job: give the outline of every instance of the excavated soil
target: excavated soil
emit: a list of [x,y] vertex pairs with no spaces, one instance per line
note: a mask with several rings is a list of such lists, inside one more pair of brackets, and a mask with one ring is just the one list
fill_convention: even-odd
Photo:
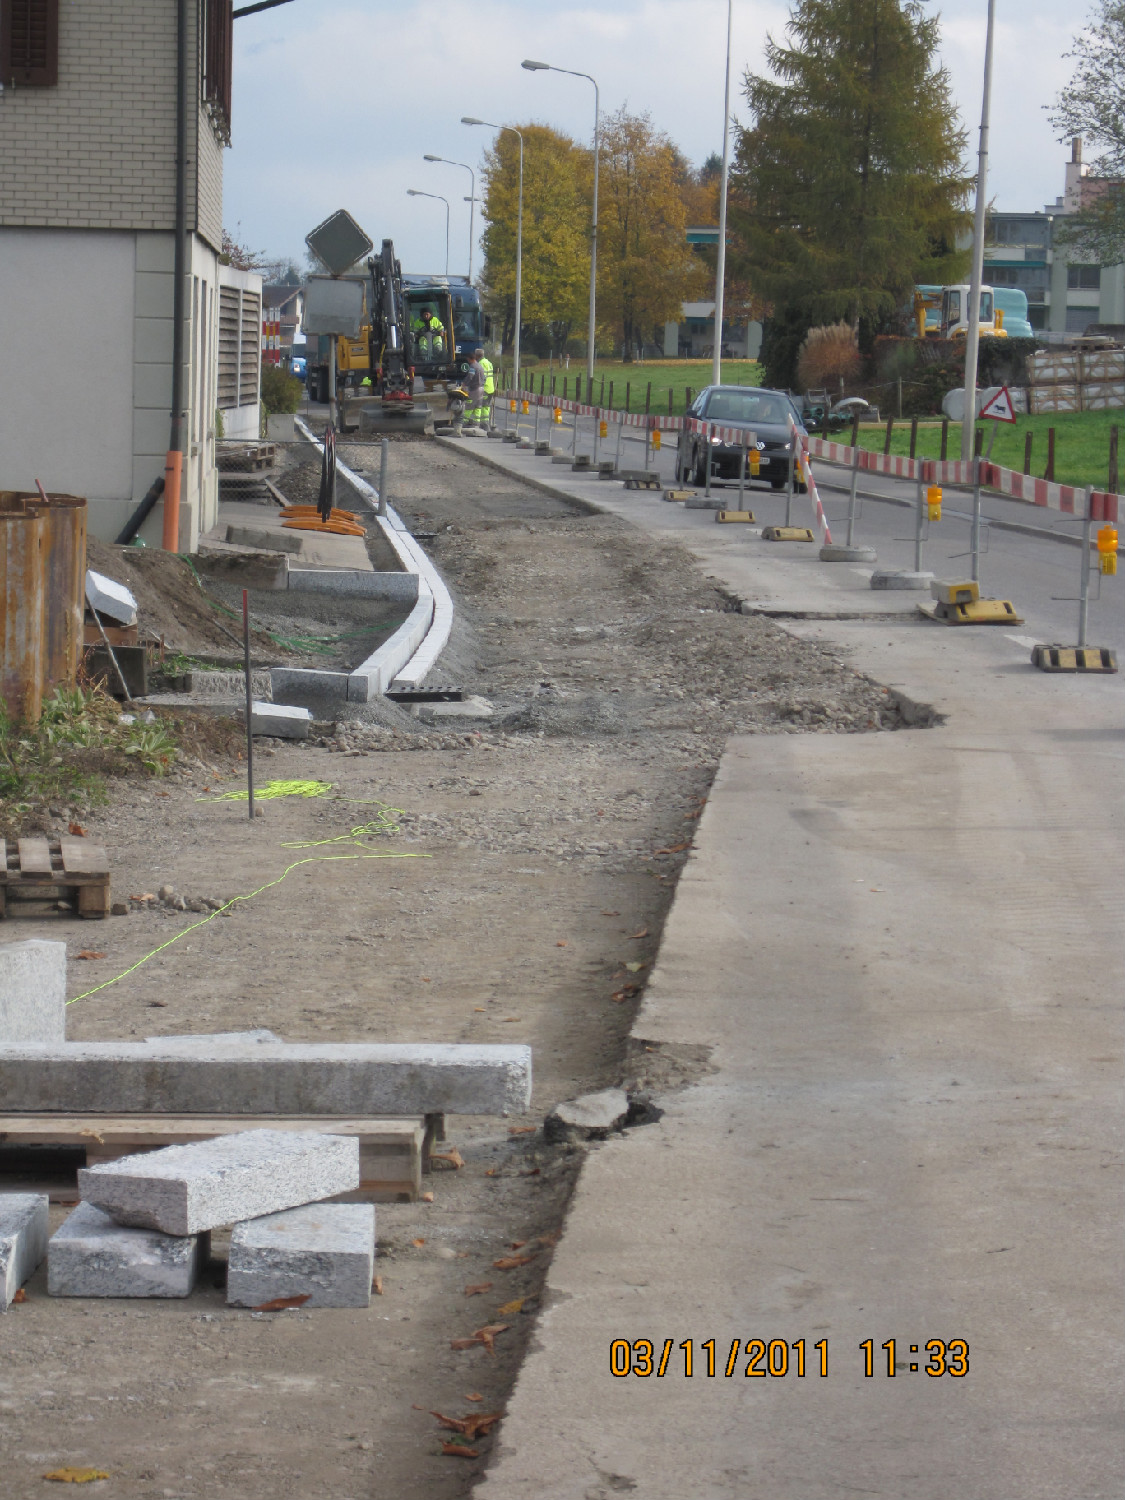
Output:
[[[200,743],[166,782],[121,785],[88,829],[109,850],[116,898],[175,888],[171,902],[132,902],[131,915],[88,926],[60,917],[9,921],[4,936],[63,938],[70,952],[70,1036],[101,1039],[267,1026],[289,1039],[529,1042],[535,1054],[534,1103],[527,1119],[450,1119],[450,1136],[465,1162],[430,1178],[433,1200],[377,1209],[381,1290],[368,1311],[251,1313],[224,1307],[221,1239],[205,1286],[186,1302],[139,1303],[49,1300],[42,1269],[0,1324],[0,1442],[7,1493],[38,1494],[43,1472],[63,1464],[95,1465],[112,1475],[99,1489],[112,1496],[250,1500],[448,1500],[468,1494],[503,1426],[474,1442],[472,1459],[442,1453],[444,1430],[432,1414],[501,1413],[536,1318],[537,1299],[584,1148],[548,1145],[538,1127],[556,1101],[623,1080],[660,1094],[707,1069],[706,1057],[626,1056],[626,1037],[722,746],[728,733],[852,733],[898,727],[890,697],[826,647],[799,641],[764,619],[743,615],[680,549],[526,487],[435,443],[397,443],[392,448],[391,500],[430,547],[455,597],[458,625],[435,677],[487,698],[492,718],[428,723],[386,702],[317,733],[317,743],[260,747],[257,778],[316,778],[332,783],[328,796],[270,801],[249,821],[237,769]],[[451,1349],[451,1341],[502,1323],[494,1348]],[[227,915],[210,915],[208,903],[246,895]],[[497,1269],[513,1253],[527,1264]]]

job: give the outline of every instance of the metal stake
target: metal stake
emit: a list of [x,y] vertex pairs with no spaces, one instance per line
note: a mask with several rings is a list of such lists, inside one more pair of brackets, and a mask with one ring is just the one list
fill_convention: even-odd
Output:
[[786,515],[785,524],[788,528],[792,524],[791,511],[794,492],[794,472],[797,436],[791,426],[791,438],[788,465],[786,497]]
[[923,481],[919,478],[916,485],[916,521],[915,544],[914,572],[922,572],[923,538]]
[[974,485],[972,513],[970,551],[971,559],[971,580],[979,581],[980,526],[981,520],[981,496],[982,460],[978,458],[973,461],[974,465]]
[[540,406],[538,403],[535,408],[535,419],[534,440],[537,447],[539,440]]
[[1078,638],[1077,644],[1080,649],[1086,647],[1087,639],[1091,566],[1090,554],[1092,535],[1092,486],[1087,486],[1086,491],[1086,505],[1083,523],[1082,546],[1082,560]]
[[706,453],[705,466],[706,470],[705,487],[705,496],[710,499],[711,491],[711,468],[712,448],[714,433],[714,423],[708,429],[706,441]]
[[745,508],[744,497],[745,480],[747,463],[747,443],[745,439],[740,452],[739,492],[738,510],[742,512]]
[[857,490],[859,463],[859,447],[855,444],[853,452],[853,460],[849,499],[846,541],[846,546],[850,548],[854,546],[854,534],[857,497]]
[[624,411],[619,416],[616,450],[615,461],[615,472],[620,470],[620,465],[623,430],[625,424],[624,417]]
[[252,820],[254,816],[254,796],[252,734],[252,688],[250,642],[250,630],[248,606],[248,592],[245,588],[242,592],[243,612],[243,636],[245,681],[246,727],[248,795],[248,816]]
[[379,491],[377,514],[384,517],[387,515],[387,485],[389,442],[384,436],[381,440]]
[[572,458],[576,457],[577,447],[578,423],[578,413],[576,409],[573,414],[572,437]]
[[596,411],[594,419],[593,436],[593,455],[592,462],[595,469],[597,469],[601,419],[600,421],[600,412]]

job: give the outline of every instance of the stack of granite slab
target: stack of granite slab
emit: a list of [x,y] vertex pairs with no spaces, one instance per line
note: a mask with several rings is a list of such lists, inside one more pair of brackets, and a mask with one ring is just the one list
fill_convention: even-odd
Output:
[[129,1156],[78,1171],[81,1202],[47,1244],[48,1294],[78,1297],[188,1297],[208,1259],[211,1231],[233,1224],[228,1262],[227,1300],[232,1306],[255,1307],[286,1301],[309,1307],[365,1307],[369,1304],[375,1246],[375,1213],[372,1204],[323,1201],[359,1186],[359,1145],[355,1137],[260,1129]]

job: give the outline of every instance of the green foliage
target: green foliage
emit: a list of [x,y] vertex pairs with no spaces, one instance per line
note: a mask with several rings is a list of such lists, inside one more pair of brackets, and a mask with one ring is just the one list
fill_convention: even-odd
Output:
[[86,803],[104,798],[104,774],[128,774],[139,766],[149,775],[161,775],[174,763],[176,744],[166,722],[122,724],[119,704],[102,689],[78,687],[72,690],[60,688],[44,703],[38,724],[16,723],[10,718],[0,700],[0,802],[5,810],[1,824],[10,832],[34,805],[51,801]]
[[283,413],[295,413],[299,408],[304,392],[302,382],[280,366],[270,363],[263,363],[261,371],[261,400],[268,414]]
[[1125,0],[1099,0],[1093,19],[1078,36],[1068,56],[1076,61],[1074,76],[1058,98],[1049,119],[1062,140],[1078,135],[1101,154],[1091,163],[1092,175],[1084,180],[1080,211],[1056,220],[1054,229],[1060,243],[1073,245],[1079,255],[1108,266],[1125,261],[1125,139]]
[[796,0],[787,27],[789,45],[768,39],[766,53],[772,79],[747,72],[743,89],[753,117],[750,128],[739,129],[730,216],[739,241],[731,253],[734,266],[773,307],[776,326],[763,352],[769,380],[791,385],[797,348],[808,326],[844,320],[858,329],[861,350],[869,347],[874,334],[892,324],[915,282],[946,283],[960,276],[966,256],[954,249],[956,233],[967,221],[964,206],[970,182],[960,172],[967,137],[958,122],[946,70],[935,63],[939,24],[911,0]]

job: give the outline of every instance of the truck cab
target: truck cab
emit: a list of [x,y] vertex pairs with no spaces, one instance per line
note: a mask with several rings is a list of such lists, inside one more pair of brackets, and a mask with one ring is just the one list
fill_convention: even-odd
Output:
[[[968,336],[970,305],[970,285],[960,284],[942,287],[940,333],[942,338],[955,338]],[[997,318],[993,287],[983,285],[980,289],[979,326],[981,336],[1007,337],[1003,325],[1003,317]]]

